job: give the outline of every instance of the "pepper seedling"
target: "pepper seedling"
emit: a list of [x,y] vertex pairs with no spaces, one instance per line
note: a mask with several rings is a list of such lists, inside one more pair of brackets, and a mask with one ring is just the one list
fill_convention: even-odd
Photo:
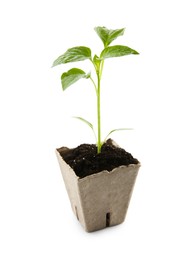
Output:
[[93,65],[97,77],[95,81],[92,77],[91,73],[87,73],[79,68],[73,68],[65,72],[61,75],[61,79],[62,89],[65,90],[70,86],[79,80],[83,78],[91,80],[92,84],[94,85],[96,94],[97,102],[97,136],[93,126],[90,122],[85,119],[81,117],[75,117],[88,125],[93,131],[96,137],[97,147],[97,152],[99,153],[101,152],[101,148],[103,144],[111,133],[115,131],[122,130],[131,130],[128,128],[122,128],[111,130],[104,140],[102,142],[101,133],[101,104],[100,100],[101,94],[101,83],[102,75],[104,64],[105,59],[114,57],[118,57],[133,54],[139,54],[137,51],[127,46],[121,45],[117,45],[109,46],[118,37],[123,35],[125,30],[124,28],[120,29],[115,29],[113,30],[98,26],[94,28],[96,32],[102,41],[104,46],[104,48],[101,52],[99,56],[95,54],[92,58],[91,49],[87,47],[83,46],[79,46],[70,48],[62,55],[57,58],[53,63],[53,67],[57,65],[86,60],[88,59]]

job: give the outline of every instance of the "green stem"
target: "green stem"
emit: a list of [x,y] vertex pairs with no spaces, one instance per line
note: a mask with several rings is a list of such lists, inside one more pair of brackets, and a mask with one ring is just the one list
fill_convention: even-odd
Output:
[[104,64],[104,60],[101,61],[98,67],[92,59],[91,60],[92,64],[93,63],[97,76],[97,86],[91,77],[90,78],[92,82],[95,87],[97,100],[97,153],[100,153],[101,151],[102,144],[101,139],[101,111],[100,92],[101,78]]
[[101,79],[102,75],[104,64],[104,60],[102,60],[100,67],[100,77]]
[[100,90],[100,86],[102,74],[104,64],[104,60],[103,60],[100,65],[100,69],[97,74],[98,83],[97,88],[97,116],[98,132],[98,137],[97,148],[97,152],[100,153],[101,151],[102,144],[101,137],[101,107],[100,96],[101,98]]
[[101,77],[100,79],[100,74],[99,72],[97,76],[98,80],[97,93],[97,117],[98,133],[97,148],[97,153],[100,153],[101,151],[101,117],[100,102],[100,85]]

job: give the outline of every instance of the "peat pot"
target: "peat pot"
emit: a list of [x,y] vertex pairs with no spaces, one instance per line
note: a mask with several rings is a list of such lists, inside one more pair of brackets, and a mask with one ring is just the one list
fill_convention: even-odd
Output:
[[57,156],[68,195],[71,203],[72,209],[77,218],[86,231],[90,232],[106,228],[107,227],[117,225],[124,221],[138,172],[141,163],[135,164],[131,164],[127,166],[121,166],[116,168],[111,171],[102,171],[98,173],[81,178],[78,177],[70,166],[63,159],[59,153],[64,152],[70,148],[63,147],[56,150]]

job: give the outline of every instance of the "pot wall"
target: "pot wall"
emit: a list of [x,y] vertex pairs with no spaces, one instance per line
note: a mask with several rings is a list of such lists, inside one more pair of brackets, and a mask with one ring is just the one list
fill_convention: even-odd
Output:
[[140,165],[140,164],[135,165],[121,166],[116,168],[109,172],[107,171],[103,171],[80,179],[73,170],[63,159],[59,153],[69,149],[64,147],[56,150],[57,157],[59,162],[62,174],[69,197],[73,211],[83,227],[88,232],[99,230],[109,226],[113,226],[121,223],[124,221],[133,189]]

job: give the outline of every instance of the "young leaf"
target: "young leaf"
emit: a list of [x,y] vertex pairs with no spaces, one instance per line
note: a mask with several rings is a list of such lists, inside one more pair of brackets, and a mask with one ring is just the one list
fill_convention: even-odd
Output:
[[97,141],[96,135],[94,129],[93,124],[88,121],[85,119],[81,117],[73,117],[75,118],[82,121],[83,122],[89,126],[92,130]]
[[91,59],[91,52],[90,48],[83,46],[77,46],[79,47],[74,47],[67,50],[64,54],[60,56],[54,61],[53,66],[53,67],[58,65],[67,63],[72,62],[81,61],[87,59]]
[[117,128],[119,129],[114,129],[109,132],[104,141],[104,143],[107,139],[113,132],[117,131],[130,130],[134,130],[131,128]]
[[104,59],[113,57],[117,57],[133,54],[139,54],[138,52],[132,49],[127,46],[120,45],[116,45],[114,46],[110,46],[105,48],[101,53],[100,58]]
[[124,28],[120,29],[110,30],[105,27],[96,27],[94,28],[96,32],[101,39],[104,45],[104,47],[105,47],[109,46],[111,42],[115,40],[118,36],[122,36],[123,35],[125,30]]
[[95,67],[97,73],[98,71],[99,73],[100,68],[101,60],[96,54],[93,59],[93,63]]
[[77,68],[74,68],[70,69],[70,70],[66,72],[61,75],[61,82],[63,90],[64,90],[77,81],[82,78],[89,78],[89,74],[87,74],[82,70]]

